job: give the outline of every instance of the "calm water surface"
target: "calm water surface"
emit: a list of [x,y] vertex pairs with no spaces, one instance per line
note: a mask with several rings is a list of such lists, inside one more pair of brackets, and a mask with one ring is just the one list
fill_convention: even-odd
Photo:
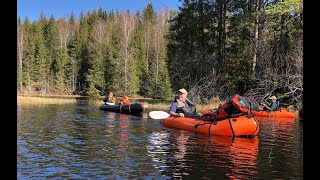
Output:
[[81,104],[67,105],[17,105],[17,179],[161,179],[303,179],[303,121],[298,119],[292,120],[259,119],[260,131],[255,138],[235,138],[219,136],[211,136],[162,126],[159,122],[148,117],[148,110],[141,117],[101,111],[96,106]]

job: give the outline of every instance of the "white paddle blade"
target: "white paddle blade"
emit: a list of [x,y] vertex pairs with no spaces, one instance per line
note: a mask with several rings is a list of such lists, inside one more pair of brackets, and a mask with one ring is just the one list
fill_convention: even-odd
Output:
[[164,111],[151,111],[150,113],[149,111],[149,116],[153,119],[164,119],[169,117],[170,115],[170,114]]
[[115,103],[112,103],[106,102],[107,105],[115,105]]

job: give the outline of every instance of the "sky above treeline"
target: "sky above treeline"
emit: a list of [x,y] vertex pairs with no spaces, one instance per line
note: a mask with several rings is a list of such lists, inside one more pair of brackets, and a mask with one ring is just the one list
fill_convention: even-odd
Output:
[[97,10],[101,7],[104,10],[108,12],[112,10],[122,12],[129,10],[131,13],[135,13],[138,10],[142,10],[147,4],[151,3],[156,11],[161,11],[163,7],[167,7],[170,9],[177,9],[182,3],[177,0],[17,0],[17,17],[24,21],[26,17],[32,22],[38,20],[40,16],[41,12],[48,18],[52,15],[57,19],[64,17],[64,18],[69,19],[72,11],[76,17],[79,17],[81,10],[84,12],[92,12],[94,9]]

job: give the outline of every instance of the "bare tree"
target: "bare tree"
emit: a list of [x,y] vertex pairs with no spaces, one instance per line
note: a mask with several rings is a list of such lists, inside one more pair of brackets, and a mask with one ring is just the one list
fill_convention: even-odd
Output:
[[276,94],[279,89],[283,89],[287,91],[283,95],[277,98],[284,98],[288,99],[286,106],[292,105],[299,109],[302,106],[303,86],[303,40],[299,39],[291,50],[281,57],[283,57],[283,61],[278,61],[273,58],[274,51],[273,50],[274,46],[269,42],[265,42],[264,48],[261,48],[261,55],[260,64],[264,67],[261,71],[258,78],[254,78],[255,86],[251,90],[247,91],[245,95],[252,97],[261,102],[271,96]]
[[163,30],[164,24],[163,26],[163,21],[165,17],[164,16],[164,12],[161,12],[163,13],[156,17],[158,17],[158,22],[155,26],[154,33],[154,44],[155,58],[156,74],[155,76],[156,80],[155,84],[157,90],[158,83],[159,73],[159,57],[160,49],[163,45],[162,42],[163,34]]
[[[257,15],[255,18],[254,36],[253,47],[253,54],[252,65],[252,69],[253,77],[255,76],[256,72],[257,56],[259,55],[259,51],[258,51],[262,41],[262,22],[262,17],[261,15]],[[256,12],[260,12],[263,11],[264,0],[256,0]]]
[[287,89],[289,89],[289,91],[285,94],[290,96],[290,104],[295,104],[298,109],[302,109],[303,95],[303,40],[301,39],[297,41],[291,53],[288,53],[287,60],[289,63],[286,74],[287,74],[287,78],[284,84]]
[[60,45],[59,49],[63,49],[67,50],[67,42],[69,41],[70,37],[70,30],[69,23],[63,18],[62,18],[58,20],[58,24],[57,29],[58,37],[57,37],[60,43]]
[[[98,72],[103,73],[104,71],[104,60],[107,55],[103,53],[107,51],[105,51],[105,50],[109,43],[110,39],[110,33],[107,29],[107,23],[102,20],[99,20],[94,26],[92,30],[92,34],[93,42],[91,43],[89,43],[90,48],[98,53],[98,62],[94,62],[98,64],[100,64],[99,65],[95,71]],[[97,83],[103,86],[105,85],[104,79],[104,75],[97,76],[97,80],[96,78]]]
[[23,70],[22,68],[23,68],[22,64],[23,64],[22,60],[23,62],[24,47],[24,43],[25,41],[24,36],[25,32],[24,31],[24,27],[20,25],[17,28],[17,46],[18,50],[19,64],[19,76],[18,74],[19,79],[20,91],[24,90],[23,89],[22,78],[23,78],[22,74]]
[[134,16],[130,16],[129,12],[126,13],[122,15],[123,23],[123,27],[124,43],[125,57],[124,61],[125,61],[124,65],[125,83],[125,92],[127,92],[128,84],[129,82],[128,78],[129,74],[128,74],[130,54],[129,46],[129,42],[132,34],[132,29],[133,31],[135,23],[134,20]]

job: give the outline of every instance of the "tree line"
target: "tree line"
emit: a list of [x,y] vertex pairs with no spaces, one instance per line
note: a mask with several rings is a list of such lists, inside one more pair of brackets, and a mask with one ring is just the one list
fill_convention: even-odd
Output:
[[302,0],[271,1],[265,0],[218,0],[214,1],[202,0],[184,0],[178,10],[170,10],[165,7],[159,11],[155,11],[152,4],[146,5],[143,9],[132,14],[128,10],[124,12],[113,11],[107,12],[100,7],[97,11],[87,12],[81,12],[78,18],[72,13],[69,19],[61,18],[57,20],[52,16],[48,19],[41,13],[38,21],[30,22],[27,17],[22,23],[19,17],[17,23],[17,91],[23,93],[35,91],[52,94],[77,94],[93,96],[101,93],[94,87],[95,83],[101,86],[106,90],[112,90],[119,95],[130,95],[138,94],[142,96],[161,99],[171,98],[176,90],[182,87],[187,89],[194,102],[199,103],[216,97],[225,98],[237,94],[254,97],[259,101],[273,95],[280,97],[287,105],[293,105],[300,108],[302,104],[303,88],[303,15]]

